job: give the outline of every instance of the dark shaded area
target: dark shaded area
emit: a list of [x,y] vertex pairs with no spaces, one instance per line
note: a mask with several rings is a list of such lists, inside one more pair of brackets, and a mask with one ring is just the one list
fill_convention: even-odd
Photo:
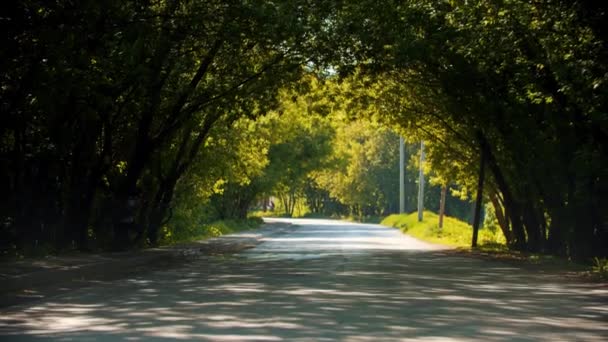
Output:
[[[2,51],[0,55],[0,169],[0,256],[45,254],[60,251],[123,250],[157,245],[171,212],[177,184],[198,157],[214,127],[229,127],[241,117],[256,117],[274,106],[277,89],[299,78],[305,59],[314,55],[313,43],[303,44],[310,27],[323,18],[324,7],[306,3],[266,6],[255,3],[179,1],[156,3],[112,0],[101,3],[89,1],[79,2],[59,0],[16,2],[7,5],[0,21]],[[299,11],[311,14],[303,17]]]
[[267,223],[264,227],[250,232],[230,235],[189,243],[183,243],[167,247],[135,251],[95,254],[85,254],[65,255],[56,257],[50,256],[38,259],[28,259],[15,262],[0,263],[0,308],[49,299],[56,295],[68,293],[80,288],[94,286],[100,283],[137,276],[142,276],[156,270],[173,269],[204,256],[216,256],[223,257],[252,248],[262,242],[263,238],[278,237],[291,231],[295,227],[282,223]]

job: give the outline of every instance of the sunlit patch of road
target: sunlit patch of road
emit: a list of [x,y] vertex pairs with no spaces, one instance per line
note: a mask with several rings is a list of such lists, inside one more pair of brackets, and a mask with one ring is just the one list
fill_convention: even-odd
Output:
[[446,249],[446,247],[423,242],[403,234],[398,229],[391,229],[383,226],[322,219],[288,219],[274,218],[266,220],[270,222],[281,222],[295,224],[300,228],[287,235],[266,238],[262,244],[242,255],[246,257],[258,260],[263,259],[291,259],[295,260],[314,259],[344,255],[362,255],[374,253],[394,251],[429,251]]

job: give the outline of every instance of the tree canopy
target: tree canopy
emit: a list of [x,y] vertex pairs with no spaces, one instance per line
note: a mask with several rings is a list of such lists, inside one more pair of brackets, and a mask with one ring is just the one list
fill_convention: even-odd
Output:
[[398,2],[365,0],[344,2],[288,1],[189,1],[185,0],[78,2],[60,0],[11,2],[0,20],[3,31],[0,69],[0,175],[4,195],[0,202],[1,232],[4,250],[91,248],[95,245],[120,249],[157,244],[168,221],[196,207],[187,204],[197,197],[219,216],[242,215],[258,198],[281,193],[288,208],[302,195],[318,208],[323,203],[347,206],[356,211],[393,211],[394,188],[384,183],[396,173],[394,154],[396,133],[428,144],[428,171],[437,184],[452,184],[462,195],[475,193],[480,162],[489,170],[484,192],[511,247],[581,258],[608,254],[608,189],[607,38],[604,26],[605,6],[590,1],[444,0]]

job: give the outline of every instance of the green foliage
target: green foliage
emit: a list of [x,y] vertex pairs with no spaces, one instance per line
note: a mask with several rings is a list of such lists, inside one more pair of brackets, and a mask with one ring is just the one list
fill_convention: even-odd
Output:
[[[299,95],[293,90],[284,89],[278,96],[279,107],[256,122],[257,133],[256,138],[263,139],[268,143],[266,150],[258,151],[259,159],[264,158],[267,162],[258,174],[251,177],[251,185],[255,187],[256,197],[274,195],[277,200],[277,209],[288,216],[305,214],[302,201],[304,191],[314,173],[327,167],[330,162],[328,158],[332,150],[331,139],[334,130],[329,123],[328,119],[321,115],[320,106]],[[314,88],[317,82],[314,77],[307,79],[309,86]]]
[[593,260],[592,272],[602,279],[608,279],[608,259],[606,258],[602,258],[594,257]]
[[309,207],[307,205],[305,197],[296,197],[294,206],[291,208],[291,212],[285,207],[284,201],[278,201],[273,212],[267,212],[267,216],[288,217],[295,217],[293,218],[302,217],[308,217],[311,212]]
[[[102,2],[30,1],[11,4],[3,15],[6,34],[2,36],[0,92],[0,187],[7,192],[0,200],[0,234],[9,250],[123,248],[156,244],[164,226],[177,236],[215,218],[244,217],[254,201],[276,195],[291,216],[304,196],[311,211],[366,216],[396,211],[396,131],[411,143],[426,141],[428,158],[424,168],[433,185],[448,185],[462,199],[473,197],[482,153],[487,156],[485,196],[498,208],[488,220],[488,228],[499,226],[513,248],[583,259],[608,255],[608,181],[607,152],[608,74],[604,8],[587,1],[490,1],[414,0],[395,5],[392,1],[315,2],[300,0],[277,2],[175,1],[134,3],[114,0]],[[416,178],[408,175],[408,189]],[[435,207],[435,195],[426,207]]]
[[[595,127],[605,127],[608,89],[603,85],[607,76],[605,34],[597,25],[597,18],[606,16],[604,11],[589,22],[585,16],[593,12],[587,3],[505,1],[499,7],[492,1],[414,1],[395,7],[384,1],[362,1],[345,9],[348,24],[336,33],[352,45],[354,61],[341,70],[352,76],[347,87],[350,108],[390,125],[400,126],[404,136],[416,141],[428,141],[428,171],[437,183],[455,183],[460,193],[470,198],[474,194],[481,151],[488,155],[486,194],[499,202],[504,211],[500,226],[510,238],[510,246],[519,250],[542,251],[583,259],[607,253],[606,200],[606,131]],[[383,34],[369,34],[369,27]]]
[[339,219],[355,222],[365,223],[380,224],[383,219],[383,217],[379,216],[364,216],[360,217],[352,216],[344,216]]
[[398,137],[394,132],[365,120],[346,122],[338,116],[334,122],[337,132],[334,138],[334,167],[318,174],[315,181],[323,188],[328,189],[329,195],[350,208],[351,214],[356,216],[377,215],[396,210],[396,201],[398,197]]
[[500,229],[499,227],[499,223],[497,219],[494,207],[491,203],[487,203],[485,206],[485,214],[483,224],[483,228],[487,229],[492,232],[495,233]]
[[[316,52],[324,49],[309,38],[313,29],[319,30],[329,11],[328,6],[298,0],[285,2],[167,1],[137,3],[111,0],[103,3],[61,1],[50,3],[35,1],[12,4],[2,16],[9,24],[2,38],[0,96],[3,113],[0,126],[0,150],[2,189],[10,189],[0,204],[0,234],[23,249],[38,245],[34,241],[44,241],[63,249],[100,247],[117,249],[156,244],[161,230],[173,209],[187,201],[184,188],[207,196],[218,182],[245,185],[251,176],[237,172],[238,167],[232,168],[229,177],[217,177],[219,171],[203,167],[198,157],[206,151],[210,137],[221,140],[221,128],[228,128],[242,117],[256,118],[275,107],[278,89],[300,77],[305,62],[320,60]],[[195,189],[180,184],[190,169],[189,182]],[[243,164],[256,168],[254,155]],[[110,245],[90,246],[101,241],[109,241]],[[323,33],[313,36],[323,42]]]
[[[468,247],[471,245],[472,233],[472,227],[468,224],[452,217],[444,217],[443,229],[438,227],[438,215],[429,211],[424,211],[423,222],[418,222],[417,213],[405,214],[397,214],[388,216],[381,221],[382,225],[398,228],[404,232],[422,240],[458,247]],[[479,242],[480,246],[487,245],[504,245],[505,241],[502,234],[485,229],[481,229],[479,233]]]
[[275,217],[274,212],[259,210],[249,210],[247,216],[249,218],[257,218],[261,219],[264,217]]
[[190,225],[188,231],[179,230],[173,229],[168,226],[163,227],[161,243],[165,245],[193,241],[197,241],[209,238],[219,237],[223,235],[237,233],[245,230],[258,229],[263,222],[261,218],[252,217],[247,219],[239,219],[221,220],[195,225],[190,220],[186,220]]
[[[268,162],[266,155],[269,144],[262,130],[252,120],[243,118],[237,121],[230,126],[217,126],[210,133],[204,147],[205,153],[196,158],[189,170],[176,185],[175,194],[171,203],[171,215],[163,228],[163,235],[175,237],[179,240],[187,239],[191,236],[201,236],[205,234],[200,227],[206,227],[211,221],[240,218],[245,219],[249,202],[241,203],[239,199],[255,198],[255,189],[247,190],[253,179],[261,175]],[[236,199],[229,197],[236,192],[242,196]]]

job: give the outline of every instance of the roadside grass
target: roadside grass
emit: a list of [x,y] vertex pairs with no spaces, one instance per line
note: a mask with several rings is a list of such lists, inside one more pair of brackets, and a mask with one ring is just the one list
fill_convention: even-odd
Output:
[[193,242],[220,236],[258,228],[264,223],[261,217],[250,216],[246,219],[236,219],[220,220],[205,224],[202,224],[194,228],[186,234],[174,235],[169,231],[164,231],[164,233],[162,245],[172,245],[180,243]]
[[343,216],[339,219],[354,222],[365,223],[380,224],[383,219],[383,217],[379,216],[355,216],[349,215],[351,216]]
[[608,258],[601,258],[595,257],[593,260],[593,264],[591,274],[595,276],[597,278],[604,281],[608,281]]
[[254,210],[250,210],[249,212],[248,210],[247,217],[250,218],[260,218],[260,219],[264,217],[276,217],[273,211]]
[[[424,211],[423,222],[418,222],[417,212],[409,214],[397,214],[391,215],[383,219],[379,224],[397,228],[406,233],[415,237],[429,242],[464,248],[470,247],[472,238],[472,226],[467,223],[452,217],[444,216],[444,223],[441,229],[438,224],[439,218],[437,214],[429,211]],[[478,238],[478,245],[489,250],[506,250],[505,240],[500,231],[484,228],[480,228]]]
[[301,216],[295,216],[297,215],[290,216],[286,213],[284,211],[280,211],[277,209],[273,209],[275,210],[265,210],[267,211],[259,210],[254,210],[248,211],[248,218],[261,218],[259,219],[266,218],[291,218],[308,217],[307,215]]
[[464,254],[509,263],[539,272],[561,273],[569,277],[601,282],[608,281],[608,259],[595,258],[592,265],[574,262],[565,258],[551,255],[510,250],[501,231],[482,227],[478,234],[478,248],[471,248],[472,232],[472,226],[467,223],[451,217],[444,217],[444,226],[440,230],[438,226],[438,215],[425,210],[422,222],[418,222],[417,212],[409,214],[397,214],[388,216],[381,221],[382,225],[398,228],[405,233],[425,241],[456,247],[452,252],[458,254]]

